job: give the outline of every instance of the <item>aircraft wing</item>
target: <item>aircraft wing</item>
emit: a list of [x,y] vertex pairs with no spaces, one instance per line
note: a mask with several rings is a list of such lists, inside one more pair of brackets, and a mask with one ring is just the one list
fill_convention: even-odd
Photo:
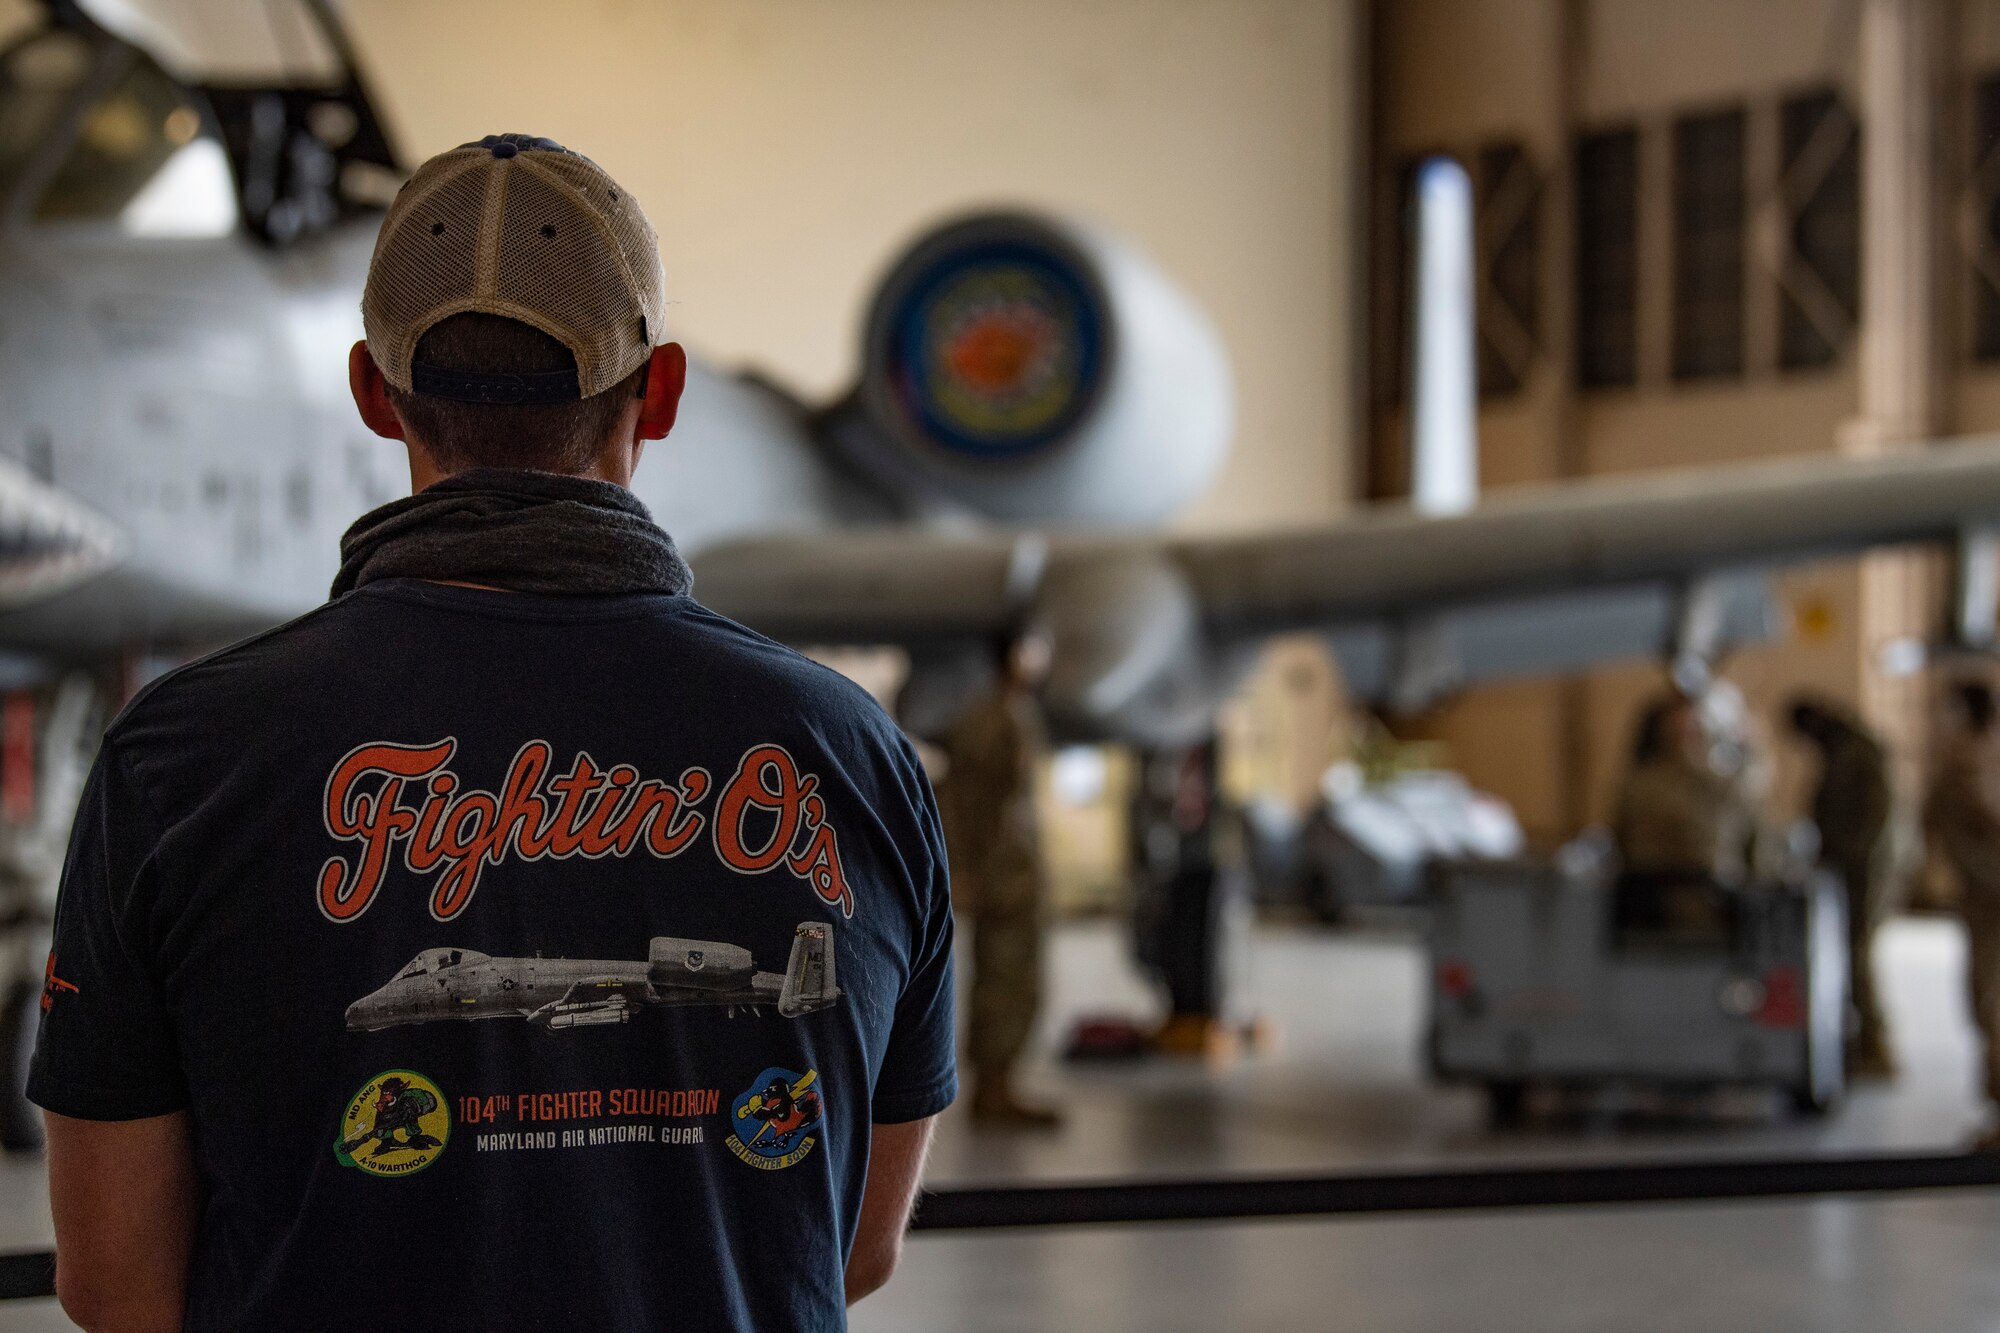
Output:
[[812,644],[906,644],[995,634],[1016,619],[1043,576],[1046,546],[1036,534],[1001,532],[955,535],[903,528],[804,534],[728,541],[692,557],[698,597],[707,605],[783,642]]
[[[1202,685],[1169,659],[1204,650],[1211,659],[1276,632],[1326,631],[1358,697],[1394,701],[1498,676],[1572,670],[1623,657],[1722,647],[1769,633],[1772,620],[1760,576],[1768,569],[1890,545],[1969,539],[2000,525],[2000,437],[1983,437],[1871,458],[1817,456],[1506,489],[1460,515],[1428,516],[1390,505],[1318,527],[1211,537],[1135,534],[1065,538],[996,530],[946,534],[917,530],[758,539],[715,547],[696,558],[697,594],[710,605],[782,640],[813,644],[902,643],[921,656],[935,645],[989,637],[1030,615],[1049,623],[1065,646],[1051,686],[1073,729],[1131,706],[1177,672],[1172,695],[1184,704]],[[1229,674],[1210,661],[1211,682]]]
[[1506,490],[1459,516],[1427,517],[1396,507],[1333,526],[1297,532],[1180,540],[1169,547],[1194,583],[1205,612],[1219,625],[1244,629],[1284,629],[1517,596],[1695,577],[1723,568],[1788,564],[1902,543],[1944,540],[2000,522],[2000,436],[1866,459],[1818,456]]

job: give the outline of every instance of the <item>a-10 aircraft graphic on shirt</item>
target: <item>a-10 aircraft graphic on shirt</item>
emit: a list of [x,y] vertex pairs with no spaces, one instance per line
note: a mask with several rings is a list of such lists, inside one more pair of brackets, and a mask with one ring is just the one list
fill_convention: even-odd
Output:
[[750,951],[734,944],[667,937],[653,937],[646,961],[495,957],[471,950],[438,947],[421,952],[388,983],[347,1007],[346,1027],[363,1031],[431,1021],[518,1017],[546,1030],[627,1022],[637,1007],[704,1005],[755,1010],[770,1006],[789,1019],[833,1006],[839,999],[829,923],[808,921],[797,926],[785,974],[756,971]]

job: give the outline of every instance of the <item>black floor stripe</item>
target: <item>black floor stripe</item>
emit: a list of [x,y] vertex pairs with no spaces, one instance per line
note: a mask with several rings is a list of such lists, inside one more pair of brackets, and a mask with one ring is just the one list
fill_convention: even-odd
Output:
[[918,1230],[1186,1221],[1737,1199],[2000,1185],[2000,1154],[1944,1154],[1677,1162],[1636,1165],[1508,1167],[1446,1172],[1216,1178],[1074,1185],[963,1187],[926,1192],[913,1225]]
[[[2000,1154],[1955,1153],[1678,1162],[1635,1165],[1507,1167],[1448,1172],[1247,1177],[1028,1186],[958,1187],[924,1192],[913,1225],[919,1231],[1220,1220],[1728,1200],[2000,1186]],[[54,1256],[52,1251],[0,1253],[0,1300],[52,1296]]]
[[0,1252],[0,1300],[48,1297],[54,1295],[54,1255],[52,1251]]

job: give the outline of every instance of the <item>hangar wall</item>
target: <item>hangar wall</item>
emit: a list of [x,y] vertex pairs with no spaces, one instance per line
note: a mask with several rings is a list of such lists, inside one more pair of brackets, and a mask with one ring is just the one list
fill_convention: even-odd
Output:
[[543,133],[587,150],[642,196],[662,235],[678,337],[721,363],[754,363],[812,394],[830,394],[851,382],[864,300],[895,247],[930,219],[971,205],[1019,201],[1095,219],[1143,246],[1215,319],[1235,361],[1240,399],[1238,447],[1222,479],[1184,521],[1202,528],[1325,519],[1345,503],[1354,428],[1352,282],[1356,245],[1358,3],[1342,0],[1009,0],[938,0],[572,1],[559,22],[533,0],[484,0],[475,19],[446,0],[352,0],[344,8],[405,151],[417,157],[499,128]]
[[[1862,30],[1870,22],[1927,26],[1934,45],[1931,153],[1941,185],[1935,235],[1904,238],[1921,263],[1937,326],[1920,371],[1940,387],[1921,433],[2000,428],[2000,349],[1974,346],[1975,265],[1993,246],[1971,145],[1983,80],[1999,69],[2000,14],[1989,4],[1938,6],[1926,0],[1676,0],[1401,0],[1372,7],[1376,91],[1370,212],[1371,306],[1369,492],[1400,492],[1406,424],[1401,408],[1399,186],[1411,159],[1434,150],[1460,154],[1481,184],[1482,483],[1490,486],[1806,452],[1899,446],[1875,429],[1882,405],[1864,390],[1862,295],[1875,291],[1861,224],[1868,187]],[[1478,692],[1424,720],[1419,731],[1445,740],[1469,775],[1514,800],[1533,835],[1550,842],[1605,814],[1624,764],[1636,707],[1665,681],[1657,667]],[[1797,688],[1814,687],[1861,704],[1897,745],[1906,775],[1919,765],[1927,712],[1920,682],[1886,679],[1875,667],[1884,641],[1929,629],[1932,574],[1906,556],[1887,556],[1788,576],[1781,591],[1798,630],[1784,643],[1742,654],[1728,669],[1764,718]],[[1600,243],[1622,220],[1600,210],[1620,164],[1622,148],[1630,243],[1619,253]],[[1779,804],[1796,810],[1806,768],[1796,746],[1780,742]],[[1607,310],[1593,292],[1606,264],[1632,266],[1630,305]],[[1631,345],[1623,366],[1585,357],[1594,333],[1624,320]],[[1718,259],[1733,293],[1719,324],[1702,288]],[[1719,187],[1696,179],[1722,165]],[[1840,299],[1821,300],[1829,272]]]

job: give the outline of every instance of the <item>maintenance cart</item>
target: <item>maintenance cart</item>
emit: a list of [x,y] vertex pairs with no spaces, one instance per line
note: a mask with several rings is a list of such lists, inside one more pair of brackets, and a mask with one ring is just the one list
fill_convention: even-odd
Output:
[[1739,1084],[1778,1086],[1804,1114],[1823,1114],[1840,1099],[1845,1085],[1842,1051],[1848,976],[1844,907],[1836,884],[1824,873],[1731,893],[1716,888],[1718,925],[1702,932],[1634,925],[1611,865],[1586,859],[1574,864],[1522,860],[1442,862],[1431,870],[1435,912],[1431,938],[1429,1061],[1437,1077],[1484,1083],[1496,1121],[1517,1119],[1530,1086],[1634,1083],[1688,1091]]

